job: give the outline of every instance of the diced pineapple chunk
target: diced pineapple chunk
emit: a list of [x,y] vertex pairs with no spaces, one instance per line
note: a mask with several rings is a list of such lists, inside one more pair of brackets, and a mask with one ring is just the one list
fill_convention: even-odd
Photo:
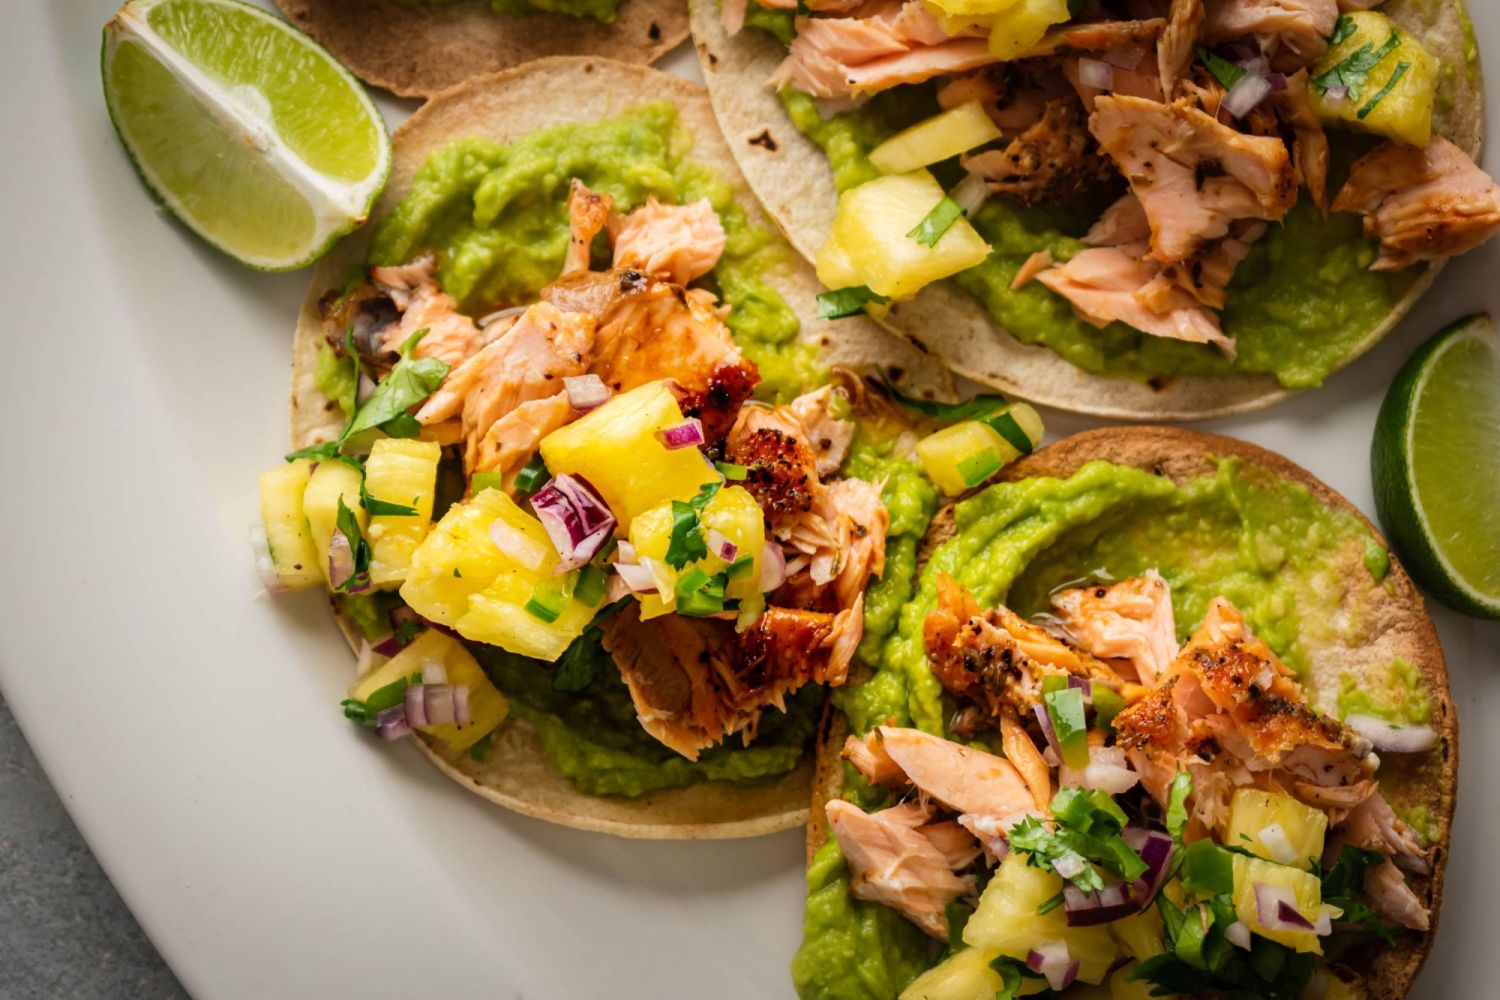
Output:
[[517,654],[549,662],[555,661],[584,630],[592,619],[597,608],[572,597],[554,621],[544,621],[525,607],[542,578],[519,572],[501,574],[488,588],[469,597],[468,610],[455,624],[456,631],[467,638],[500,647]]
[[[1308,869],[1322,856],[1328,821],[1326,814],[1285,795],[1243,787],[1235,792],[1224,842],[1231,846],[1246,849],[1262,858],[1281,864]],[[1277,826],[1281,832],[1280,837],[1273,831]]]
[[[465,503],[454,504],[413,552],[408,576],[400,591],[405,602],[424,617],[452,627],[469,610],[469,597],[487,588],[503,573],[527,572],[532,579],[551,574],[559,559],[540,521],[524,511],[502,490],[485,490]],[[491,524],[499,519],[535,544],[539,562],[536,570],[524,567],[498,549],[490,535]]]
[[368,516],[360,502],[361,471],[354,466],[338,459],[319,462],[313,471],[303,495],[303,506],[317,551],[318,563],[325,575],[329,556],[329,547],[336,525],[339,502],[352,511],[363,533],[368,523]]
[[[1413,35],[1397,27],[1386,15],[1376,11],[1357,11],[1341,16],[1335,37],[1344,36],[1338,44],[1332,45],[1310,71],[1308,86],[1312,106],[1323,119],[1389,137],[1414,146],[1425,147],[1431,140],[1433,110],[1440,63]],[[1373,59],[1379,59],[1371,66],[1360,68]]]
[[1038,907],[1062,890],[1062,880],[1057,875],[1028,865],[1022,852],[1012,851],[1003,862],[982,895],[977,909],[965,927],[963,937],[967,944],[1024,961],[1033,946],[1046,941],[1061,939],[1067,942],[1071,956],[1080,963],[1079,979],[1090,984],[1101,984],[1120,951],[1106,927],[1069,927],[1063,908],[1057,907],[1044,914],[1037,914]]
[[1322,953],[1320,940],[1315,933],[1266,929],[1259,921],[1254,885],[1259,884],[1286,887],[1293,894],[1299,912],[1310,922],[1317,922],[1321,908],[1321,884],[1318,877],[1306,871],[1234,853],[1234,902],[1238,918],[1255,933],[1293,948],[1299,952]]
[[1069,20],[1070,14],[1067,0],[1022,0],[995,17],[990,23],[990,52],[1003,61],[1017,58],[1040,42],[1052,26]]
[[883,176],[844,192],[840,197],[831,234],[846,256],[853,271],[862,276],[860,283],[881,296],[897,299],[911,298],[925,285],[976,265],[986,259],[990,249],[965,218],[957,217],[933,247],[925,245],[909,235],[945,197],[943,189],[927,171],[921,170],[907,174]]
[[837,290],[861,285],[865,277],[853,264],[848,254],[835,235],[831,234],[829,238],[818,251],[815,257],[815,268],[818,279],[825,287]]
[[[717,531],[736,546],[736,559],[750,555],[751,563],[727,583],[725,599],[751,600],[759,595],[760,557],[764,543],[764,512],[749,490],[737,486],[728,486],[720,490],[706,506],[700,518],[700,529],[705,539],[710,531]],[[696,566],[711,576],[725,571],[730,564],[710,549],[707,557],[689,562],[677,571],[663,562],[669,549],[673,519],[671,503],[667,502],[645,511],[631,523],[630,540],[639,560],[657,560],[672,599],[665,599],[657,593],[637,595],[641,603],[640,614],[642,620],[673,612],[676,602],[672,587],[680,573]]]
[[684,421],[675,397],[664,381],[656,381],[618,395],[581,418],[546,436],[539,444],[542,456],[550,472],[582,476],[599,492],[624,529],[643,511],[669,499],[689,499],[705,483],[723,480],[697,448],[667,449],[656,435],[659,430]]
[[420,683],[423,670],[434,661],[444,666],[448,684],[467,686],[471,722],[465,725],[441,724],[416,727],[422,732],[440,740],[456,751],[465,750],[499,725],[508,714],[508,701],[491,682],[473,657],[460,642],[434,629],[427,629],[390,660],[359,678],[350,690],[350,698],[363,702],[380,689],[403,679],[410,683]]
[[932,482],[949,495],[956,495],[985,481],[1006,464],[1018,457],[1021,453],[990,426],[977,420],[968,420],[949,426],[919,441],[916,446],[916,452]]
[[410,439],[385,438],[374,442],[365,467],[365,492],[374,499],[415,508],[415,515],[371,514],[367,535],[372,551],[370,571],[372,582],[381,589],[390,589],[405,580],[414,549],[430,530],[437,471],[442,449],[437,443]]
[[311,461],[300,459],[262,473],[259,479],[260,516],[274,570],[280,583],[289,589],[306,589],[324,583],[326,562],[321,561],[304,509],[304,494],[311,475]]
[[978,101],[970,101],[903,130],[883,142],[869,154],[870,162],[885,174],[902,174],[939,162],[1000,138],[1001,132]]
[[1165,949],[1162,942],[1163,926],[1162,918],[1156,909],[1150,908],[1141,912],[1115,921],[1107,926],[1129,955],[1134,959],[1141,960],[1163,953]]
[[[914,980],[900,995],[899,1000],[992,1000],[1004,984],[1002,976],[989,965],[1000,953],[970,947],[961,949]],[[1026,996],[1042,992],[1048,987],[1045,980],[1026,978],[1022,980],[1018,995]]]

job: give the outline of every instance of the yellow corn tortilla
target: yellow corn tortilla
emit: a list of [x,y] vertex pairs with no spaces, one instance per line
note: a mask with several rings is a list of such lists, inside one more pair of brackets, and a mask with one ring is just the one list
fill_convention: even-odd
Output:
[[[1348,579],[1364,581],[1380,625],[1373,640],[1358,646],[1329,646],[1307,650],[1309,691],[1338,691],[1342,674],[1349,673],[1365,686],[1380,687],[1382,673],[1394,659],[1402,659],[1416,670],[1432,703],[1432,725],[1439,737],[1435,749],[1410,762],[1393,753],[1385,757],[1379,774],[1381,791],[1398,811],[1424,806],[1432,816],[1434,836],[1430,845],[1431,874],[1408,881],[1431,914],[1431,929],[1426,935],[1401,934],[1397,946],[1370,948],[1373,960],[1361,971],[1369,1000],[1394,1000],[1404,997],[1431,949],[1438,926],[1456,799],[1458,758],[1458,718],[1449,687],[1444,656],[1422,596],[1393,555],[1385,580],[1376,582],[1363,565],[1363,551],[1347,546]],[[1345,498],[1285,457],[1237,439],[1185,429],[1160,427],[1113,427],[1078,433],[1025,457],[1005,469],[998,479],[1011,482],[1037,477],[1067,478],[1090,461],[1101,460],[1152,471],[1179,483],[1215,472],[1215,457],[1234,456],[1302,486],[1326,506],[1355,516],[1380,539],[1378,528]],[[825,804],[841,795],[844,771],[840,753],[849,729],[843,715],[829,708],[819,729],[819,746],[807,839],[808,861],[828,837]],[[919,564],[955,531],[952,505],[938,512],[919,551]]]
[[403,97],[430,97],[469,78],[508,69],[532,59],[558,55],[606,55],[632,62],[652,63],[683,41],[688,33],[686,9],[676,0],[622,0],[616,20],[611,24],[544,11],[521,16],[494,13],[486,0],[470,0],[434,6],[407,5],[394,0],[276,0],[279,7],[294,24],[317,40],[362,80]]
[[[412,178],[429,153],[457,139],[476,135],[498,142],[513,141],[545,126],[603,120],[646,102],[671,99],[696,142],[689,157],[712,166],[734,186],[752,224],[765,225],[717,129],[703,88],[646,67],[595,58],[557,57],[468,82],[429,102],[394,133],[392,177],[371,218],[383,217],[409,190]],[[550,767],[539,739],[528,722],[513,719],[497,733],[485,764],[419,735],[418,746],[445,773],[479,795],[516,811],[571,827],[639,838],[747,838],[805,824],[813,760],[769,784],[746,787],[711,781],[636,798],[586,796]],[[824,363],[860,370],[897,370],[905,391],[928,398],[951,398],[952,380],[945,369],[873,323],[815,320],[816,280],[803,260],[788,252],[782,270],[763,275],[803,320],[802,337],[819,345]],[[299,317],[293,351],[290,425],[293,448],[336,438],[343,424],[343,412],[315,388],[314,371],[324,340],[317,303],[329,290],[340,289],[362,268],[369,239],[369,227],[348,237],[317,265]],[[339,622],[352,647],[359,643],[351,622]]]
[[[937,282],[892,310],[885,323],[935,355],[962,376],[1038,403],[1117,420],[1193,420],[1257,410],[1292,395],[1272,377],[1267,375],[1187,376],[1146,381],[1088,373],[1042,345],[1023,344],[996,323],[982,305],[951,282]],[[830,232],[838,197],[823,150],[794,127],[767,81],[787,52],[770,34],[747,28],[730,37],[720,21],[718,0],[691,0],[692,28],[705,79],[725,137],[760,200],[798,251],[811,260]],[[1446,67],[1440,86],[1452,103],[1439,102],[1434,119],[1435,130],[1475,157],[1483,140],[1483,85],[1477,56],[1468,70],[1468,18],[1461,0],[1388,0],[1378,8],[1419,39]],[[1426,265],[1385,319],[1342,360],[1341,367],[1363,354],[1390,331],[1428,288],[1442,265]]]

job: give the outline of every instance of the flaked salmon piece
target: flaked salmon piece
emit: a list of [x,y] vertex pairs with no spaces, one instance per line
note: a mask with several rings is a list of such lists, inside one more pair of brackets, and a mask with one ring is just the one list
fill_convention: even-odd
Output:
[[1430,929],[1430,915],[1407,883],[1401,872],[1390,860],[1366,870],[1363,894],[1373,910],[1386,921],[1424,933]]
[[872,731],[863,739],[852,735],[846,738],[841,754],[860,774],[873,783],[891,788],[901,788],[907,784],[905,773],[886,752],[878,729]]
[[1141,202],[1133,193],[1128,193],[1110,205],[1082,238],[1081,242],[1092,247],[1117,246],[1148,241],[1150,234],[1150,225]]
[[1367,850],[1379,851],[1405,870],[1423,875],[1430,871],[1427,854],[1410,827],[1398,817],[1383,795],[1376,793],[1366,798],[1351,811],[1344,821],[1340,833],[1342,841]]
[[918,830],[945,858],[950,868],[956,872],[966,868],[976,860],[982,852],[981,847],[971,833],[955,821],[928,822]]
[[1172,0],[1167,25],[1163,31],[1157,46],[1157,59],[1159,80],[1162,92],[1171,96],[1178,79],[1194,58],[1194,46],[1202,33],[1205,15],[1205,0]]
[[815,97],[832,98],[872,93],[903,83],[917,83],[939,76],[959,74],[997,61],[984,37],[950,37],[921,0],[909,0],[905,3],[876,4],[868,16],[803,18],[798,21],[798,32],[785,58],[768,81],[775,87],[791,85]]
[[1382,4],[1386,0],[1337,0],[1339,11],[1345,13],[1372,9]]
[[1009,287],[1011,291],[1016,291],[1026,286],[1040,274],[1057,263],[1049,248],[1033,253],[1023,262],[1013,278]]
[[380,334],[379,350],[390,356],[415,333],[425,328],[427,332],[412,351],[413,356],[438,358],[455,368],[481,349],[489,339],[472,319],[459,311],[457,302],[440,288],[436,276],[436,257],[429,252],[404,266],[371,268],[371,281],[387,295],[400,313],[399,321],[384,327]]
[[1349,177],[1333,204],[1333,210],[1363,213],[1365,234],[1380,239],[1381,253],[1371,270],[1398,270],[1419,261],[1431,261],[1466,252],[1491,238],[1500,228],[1500,187],[1461,149],[1443,137],[1434,137],[1425,150],[1388,141],[1358,160],[1350,169]]
[[1005,148],[985,151],[966,158],[963,163],[970,172],[985,179],[991,192],[1005,199],[1023,204],[1034,204],[1056,200],[1076,192],[1090,182],[1104,177],[1111,169],[1107,160],[1100,155],[1087,127],[1084,106],[1076,95],[1068,94],[1047,102],[1042,117],[1009,142]]
[[578,415],[564,392],[553,396],[524,402],[494,422],[479,441],[471,474],[477,472],[496,472],[501,475],[503,487],[509,491],[516,475],[537,450],[542,438],[572,421]]
[[930,813],[914,803],[903,803],[871,814],[850,803],[838,799],[828,803],[825,811],[833,834],[845,856],[850,870],[850,889],[855,897],[896,909],[932,937],[946,941],[948,933],[946,907],[953,900],[973,890],[973,879],[956,876],[944,854],[920,831]]
[[725,248],[726,236],[719,218],[706,198],[684,205],[664,205],[650,195],[646,203],[610,226],[614,247],[614,268],[634,268],[684,286],[708,273],[717,263]]
[[588,369],[596,338],[594,318],[588,314],[564,312],[544,301],[531,306],[507,332],[451,371],[440,387],[417,411],[417,419],[426,425],[461,415],[466,439],[465,462],[468,471],[476,471],[482,441],[495,423],[522,403],[557,395],[565,377],[583,374]]
[[1167,104],[1126,96],[1098,97],[1089,128],[1126,177],[1142,205],[1152,228],[1151,251],[1155,260],[1170,262],[1187,260],[1213,240],[1229,235],[1232,222],[1242,219],[1280,220],[1295,202],[1297,183],[1286,146],[1279,138],[1245,135],[1220,123],[1185,99]]
[[1178,647],[1170,587],[1153,568],[1139,577],[1133,577],[1111,585],[1099,585],[1068,590],[1053,595],[1050,603],[1067,628],[1091,654],[1102,659],[1121,659],[1129,662],[1141,684],[1155,687],[1177,657]]
[[736,635],[732,622],[670,614],[642,622],[634,605],[608,618],[603,625],[603,644],[614,660],[630,693],[640,724],[649,735],[690,760],[733,733],[752,732],[765,708],[785,709],[785,698],[809,682],[842,685],[861,632],[863,601],[839,615],[771,606],[746,632]]
[[748,405],[741,408],[724,446],[728,461],[747,467],[747,477],[742,484],[760,503],[773,530],[784,535],[801,516],[810,512],[822,489],[815,456],[801,420],[789,408]]
[[1049,810],[1053,792],[1051,773],[1042,755],[1014,713],[1010,711],[1003,711],[1000,715],[1000,727],[1003,751],[1007,760],[1013,765],[1029,789],[1035,809],[1044,813]]
[[1004,758],[932,735],[917,729],[882,726],[877,728],[883,750],[904,773],[908,782],[920,792],[955,813],[1001,820],[1035,811],[1034,796],[1013,764]]
[[1312,107],[1308,92],[1308,74],[1306,70],[1301,70],[1287,78],[1287,89],[1273,95],[1274,106],[1280,116],[1293,130],[1292,158],[1300,183],[1307,188],[1314,204],[1326,214],[1328,208],[1327,197],[1327,182],[1329,166],[1329,145],[1322,121]]
[[1213,44],[1245,37],[1252,37],[1277,68],[1288,71],[1309,66],[1325,53],[1339,14],[1338,0],[1216,0],[1205,4],[1207,14],[1203,27],[1203,39]]
[[855,430],[854,421],[834,416],[833,411],[837,399],[846,405],[849,397],[840,387],[830,384],[796,398],[787,406],[804,428],[808,444],[815,456],[818,476],[829,476],[836,472],[847,457]]
[[570,236],[561,274],[565,275],[589,269],[591,249],[594,239],[608,225],[613,209],[613,200],[610,196],[592,191],[575,177],[571,182],[567,206],[570,228]]
[[1215,346],[1231,358],[1236,354],[1233,340],[1223,333],[1218,317],[1175,283],[1153,284],[1162,274],[1162,266],[1150,258],[1150,246],[1143,243],[1085,249],[1066,263],[1039,273],[1035,279],[1070,302],[1077,316],[1100,329],[1118,321],[1150,335]]
[[1110,20],[1083,22],[1070,22],[1050,31],[1034,46],[1022,54],[1018,59],[1028,59],[1049,56],[1067,51],[1102,52],[1112,49],[1151,48],[1169,24],[1165,18],[1152,17],[1129,20]]
[[989,109],[1000,104],[1007,93],[1003,65],[992,65],[971,73],[953,77],[937,90],[937,99],[940,107],[947,110],[975,101]]
[[952,578],[944,575],[937,580],[937,603],[923,623],[924,648],[934,675],[948,692],[986,706],[995,717],[1008,710],[1025,719],[1041,701],[1043,678],[1048,675],[1073,675],[1098,680],[1117,688],[1123,680],[1103,661],[1068,646],[1041,628],[1024,620],[1003,606],[980,613],[971,595]]
[[1252,245],[1267,232],[1266,224],[1248,220],[1240,220],[1231,225],[1231,235],[1210,243],[1190,260],[1163,265],[1160,276],[1142,293],[1142,301],[1152,308],[1158,308],[1158,302],[1167,301],[1153,297],[1172,287],[1188,292],[1197,302],[1212,309],[1224,309],[1227,299],[1227,287],[1237,267],[1249,255]]
[[1156,65],[1145,58],[1132,70],[1112,65],[1110,85],[1107,89],[1089,85],[1083,82],[1077,57],[1063,57],[1060,61],[1064,74],[1083,104],[1086,111],[1093,113],[1095,100],[1100,96],[1111,94],[1119,94],[1157,101],[1162,100],[1162,85]]

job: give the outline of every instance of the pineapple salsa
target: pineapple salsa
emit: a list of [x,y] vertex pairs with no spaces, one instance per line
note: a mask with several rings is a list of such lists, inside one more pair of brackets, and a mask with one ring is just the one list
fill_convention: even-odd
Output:
[[[1137,469],[1094,461],[1065,480],[1039,478],[995,485],[956,505],[955,534],[935,550],[915,581],[913,561],[893,553],[886,579],[871,590],[871,612],[863,658],[874,670],[867,681],[834,692],[852,733],[863,738],[877,727],[910,727],[935,736],[968,740],[952,731],[955,703],[934,674],[924,644],[924,624],[937,603],[939,576],[952,575],[984,609],[1004,603],[1023,616],[1048,609],[1050,596],[1080,580],[1116,581],[1157,569],[1167,583],[1179,634],[1192,633],[1210,612],[1210,599],[1223,594],[1292,670],[1304,674],[1308,649],[1366,644],[1380,624],[1365,610],[1382,577],[1367,566],[1367,549],[1379,544],[1357,518],[1325,507],[1304,488],[1235,459],[1223,459],[1214,474],[1179,484]],[[1266,975],[1251,993],[1296,996],[1315,952],[1377,938],[1330,938],[1258,924],[1252,884],[1280,886],[1311,921],[1331,899],[1359,920],[1366,913],[1354,899],[1371,857],[1358,851],[1326,873],[1306,859],[1322,858],[1327,817],[1285,796],[1242,790],[1233,800],[1228,851],[1208,840],[1194,842],[1158,908],[1103,926],[1070,926],[1060,906],[1037,915],[1065,883],[1061,876],[1027,856],[1058,849],[1040,826],[988,876],[981,874],[978,910],[950,903],[947,950],[896,909],[851,896],[850,865],[836,838],[830,836],[810,863],[802,943],[791,966],[801,997],[931,999],[1029,995],[1047,986],[1041,977],[1017,978],[1037,947],[1056,938],[1067,942],[1080,980],[1109,987],[1098,995],[1131,1000],[1148,996],[1153,983],[1127,980],[1129,971],[1150,960],[1154,981],[1182,991],[1232,987],[1234,976],[1253,974],[1221,936],[1230,923],[1244,923],[1258,935],[1249,962]],[[1118,809],[1102,791],[1091,801],[1051,802],[1054,815],[1081,815],[1079,830],[1119,833]],[[846,763],[844,799],[865,811],[890,807],[896,797]],[[1412,670],[1398,663],[1391,668],[1392,694],[1379,705],[1400,704],[1410,716],[1426,703]],[[1369,704],[1339,690],[1314,690],[1309,701],[1339,715]],[[935,498],[930,487],[903,491],[913,523],[929,520]],[[1209,934],[1190,938],[1182,914],[1197,922],[1200,903]],[[1095,686],[1093,726],[1108,730],[1109,718]],[[1258,834],[1275,823],[1285,836],[1263,843]],[[1327,996],[1354,996],[1330,978]]]

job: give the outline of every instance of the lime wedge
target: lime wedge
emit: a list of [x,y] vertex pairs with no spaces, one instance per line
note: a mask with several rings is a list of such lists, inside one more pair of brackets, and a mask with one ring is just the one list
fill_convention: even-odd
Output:
[[1462,613],[1500,619],[1500,348],[1489,316],[1479,314],[1457,322],[1428,341],[1403,365],[1381,406],[1372,447],[1372,476],[1379,518],[1410,572],[1439,600]]
[[234,0],[129,0],[105,27],[102,57],[104,93],[114,126],[142,179],[158,200],[205,240],[252,267],[269,270],[295,269],[321,256],[337,238],[364,221],[389,172],[392,152],[383,120],[361,85],[322,48],[275,16]]

